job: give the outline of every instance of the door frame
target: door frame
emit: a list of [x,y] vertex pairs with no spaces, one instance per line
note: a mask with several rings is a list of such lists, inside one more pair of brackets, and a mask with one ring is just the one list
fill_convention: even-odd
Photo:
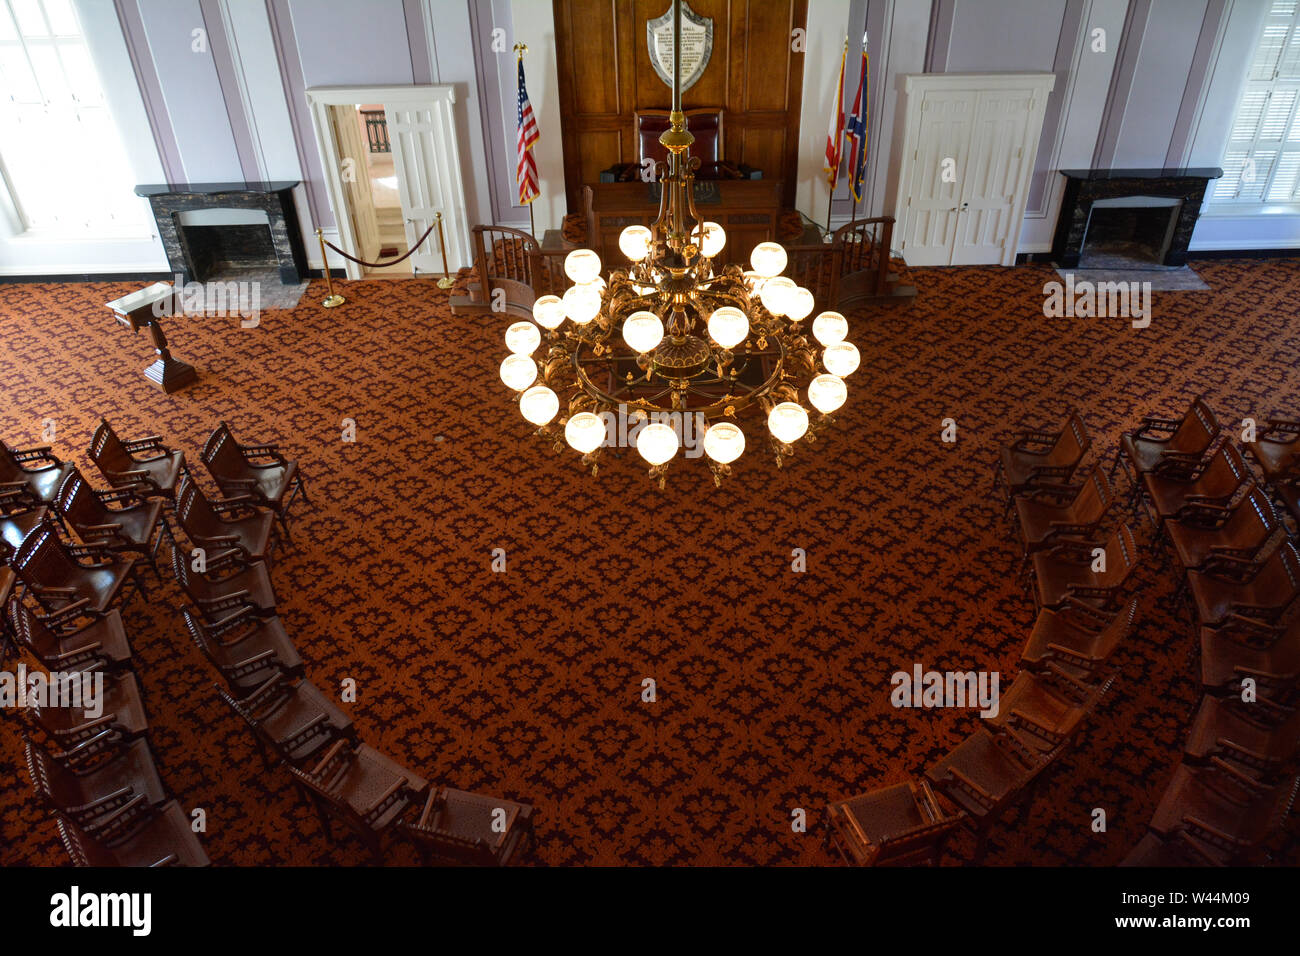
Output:
[[[968,91],[977,94],[981,91],[1003,89],[1028,89],[1031,93],[1031,103],[1024,142],[1020,144],[1018,191],[1012,207],[1008,233],[1003,242],[1001,266],[1014,265],[1020,241],[1032,174],[1037,155],[1048,98],[1056,82],[1055,73],[1037,72],[1016,73],[979,73],[905,74],[900,77],[900,94],[899,113],[902,117],[903,135],[901,142],[895,137],[895,157],[901,168],[893,212],[900,241],[909,235],[910,223],[909,199],[918,170],[912,157],[919,147],[920,115],[925,93],[934,90]],[[901,251],[906,262],[906,249]]]
[[[329,111],[330,107],[366,103],[395,104],[432,106],[447,113],[445,127],[456,162],[447,164],[451,176],[450,187],[452,194],[449,204],[452,215],[444,217],[444,229],[449,245],[454,243],[459,250],[461,262],[471,263],[470,235],[460,151],[455,123],[454,108],[456,98],[454,85],[437,85],[314,87],[306,90],[327,192],[343,247],[356,255],[357,244],[349,198],[342,178],[341,157]],[[363,278],[363,268],[345,259],[346,278],[354,280]]]

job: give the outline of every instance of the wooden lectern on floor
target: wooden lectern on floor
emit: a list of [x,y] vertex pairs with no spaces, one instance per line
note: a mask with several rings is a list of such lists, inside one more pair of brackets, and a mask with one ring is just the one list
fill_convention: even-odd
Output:
[[159,320],[163,316],[183,315],[178,292],[170,283],[158,282],[139,291],[105,304],[115,313],[117,320],[137,332],[142,328],[149,328],[157,358],[143,373],[154,385],[166,393],[174,392],[197,380],[197,373],[194,367],[173,357],[169,350],[167,341]]

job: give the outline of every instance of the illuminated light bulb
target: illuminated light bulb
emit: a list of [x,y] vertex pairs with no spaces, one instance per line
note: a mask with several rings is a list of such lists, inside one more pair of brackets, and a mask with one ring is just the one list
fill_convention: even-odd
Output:
[[761,287],[765,278],[752,270],[744,272],[742,277],[749,290],[752,292]]
[[505,339],[507,347],[511,353],[521,355],[531,355],[536,349],[540,343],[541,338],[539,329],[532,322],[522,321],[511,324],[506,330]]
[[809,423],[807,412],[801,405],[793,402],[784,402],[775,406],[768,415],[768,430],[780,441],[789,445],[801,438],[807,431]]
[[578,325],[585,325],[589,323],[599,314],[601,306],[601,296],[594,285],[579,285],[571,286],[565,293],[562,299],[566,315]]
[[705,433],[703,441],[704,450],[711,459],[721,464],[728,464],[734,461],[743,453],[745,446],[744,432],[737,426],[728,422],[720,422],[709,427]]
[[532,385],[536,378],[537,368],[533,359],[526,355],[512,354],[503,361],[500,368],[500,376],[503,383],[513,391],[520,392]]
[[727,238],[725,231],[721,225],[715,222],[707,221],[701,225],[700,231],[695,234],[695,240],[699,245],[704,256],[711,259],[718,255],[725,246]]
[[646,354],[655,348],[663,338],[664,328],[659,317],[648,311],[638,311],[629,315],[623,324],[622,332],[624,340],[631,349],[639,354]]
[[849,342],[840,342],[828,346],[823,353],[823,363],[827,371],[841,378],[848,376],[858,368],[860,363],[860,355],[858,349]]
[[811,314],[815,304],[813,295],[807,288],[797,287],[789,296],[785,307],[786,315],[794,321],[799,321]]
[[719,346],[729,349],[745,340],[749,333],[749,324],[747,316],[738,308],[730,306],[723,306],[713,312],[708,321],[708,331],[710,336]]
[[673,428],[661,422],[655,422],[644,427],[636,436],[638,453],[653,466],[663,465],[675,455],[679,446],[679,440]]
[[767,280],[760,291],[759,296],[763,305],[772,315],[777,316],[785,315],[797,286],[793,280],[785,277],[778,276]]
[[567,276],[574,282],[580,284],[594,281],[600,273],[601,261],[597,253],[588,249],[578,249],[569,253],[565,258],[564,269]]
[[554,391],[544,385],[534,385],[523,392],[520,398],[520,410],[524,418],[533,424],[539,426],[545,425],[551,421],[557,413],[559,408],[559,400]]
[[846,319],[841,313],[834,311],[825,311],[818,315],[814,321],[812,327],[813,335],[822,346],[829,346],[844,340],[848,333],[848,324]]
[[619,249],[631,261],[638,262],[646,258],[649,254],[651,246],[652,234],[650,229],[641,225],[630,225],[622,230],[619,239]]
[[807,392],[809,403],[820,412],[824,414],[829,414],[842,406],[847,398],[847,388],[843,380],[833,374],[822,374],[813,378],[808,385]]
[[564,321],[566,314],[564,303],[557,295],[543,295],[536,300],[533,307],[533,315],[535,320],[540,326],[549,330],[554,330]]
[[788,259],[786,251],[779,243],[767,241],[757,244],[752,251],[750,260],[754,271],[763,277],[769,278],[779,275],[786,267]]
[[565,426],[565,438],[570,447],[585,455],[594,451],[602,445],[606,438],[606,426],[598,415],[588,412],[582,412],[571,417]]

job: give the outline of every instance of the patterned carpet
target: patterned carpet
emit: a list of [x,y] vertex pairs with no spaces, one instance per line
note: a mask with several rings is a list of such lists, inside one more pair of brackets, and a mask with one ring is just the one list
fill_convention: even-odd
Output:
[[[254,330],[226,318],[177,320],[167,329],[177,355],[200,368],[198,385],[166,397],[143,379],[149,344],[117,325],[102,303],[138,287],[132,283],[0,285],[0,432],[13,446],[39,445],[43,419],[57,422],[56,452],[88,468],[84,449],[100,414],[127,436],[160,433],[196,460],[205,435],[223,417],[243,440],[277,442],[303,463],[315,509],[296,505],[295,541],[272,571],[286,625],[318,686],[334,691],[349,676],[361,685],[352,713],[363,739],[437,783],[525,799],[539,807],[537,861],[546,864],[824,864],[834,860],[821,846],[827,801],[917,775],[981,723],[972,711],[894,710],[888,677],[897,669],[997,669],[1009,685],[1034,612],[1014,581],[1015,539],[989,486],[997,442],[1018,423],[1054,423],[1070,403],[1083,409],[1101,455],[1145,412],[1177,413],[1201,389],[1226,424],[1251,413],[1300,412],[1300,260],[1198,262],[1210,292],[1155,293],[1151,328],[1134,331],[1125,319],[1043,319],[1041,307],[1051,268],[917,270],[914,303],[850,316],[863,357],[837,428],[779,472],[751,452],[719,491],[701,461],[677,462],[665,493],[653,490],[635,456],[612,460],[595,480],[532,438],[497,378],[503,321],[452,317],[433,281],[347,283],[345,307],[322,311],[323,282],[314,282],[297,309],[266,313]],[[1148,563],[1138,633],[1118,655],[1122,673],[1108,706],[1045,780],[1026,822],[994,827],[989,864],[1114,865],[1137,843],[1174,769],[1200,693],[1191,630],[1171,603],[1172,575]],[[187,806],[207,809],[206,847],[215,864],[359,864],[366,858],[358,842],[330,843],[284,773],[265,773],[245,728],[215,698],[212,671],[186,640],[172,609],[181,596],[170,580],[152,604],[126,608],[165,779]],[[33,802],[11,714],[0,721],[0,864],[65,864],[53,822]],[[948,863],[971,858],[972,839],[952,841]],[[792,809],[808,810],[808,833],[791,832]],[[491,573],[491,549],[507,550],[507,573]],[[1092,808],[1107,809],[1108,832],[1091,832]],[[658,682],[657,703],[640,702],[642,678]],[[957,444],[940,442],[941,420],[957,421]],[[807,550],[807,573],[790,571],[794,547]],[[341,441],[342,419],[356,420],[356,444]]]

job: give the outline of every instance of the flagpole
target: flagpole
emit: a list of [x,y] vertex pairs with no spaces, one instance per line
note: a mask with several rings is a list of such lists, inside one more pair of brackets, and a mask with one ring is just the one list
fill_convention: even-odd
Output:
[[[538,195],[540,195],[540,185],[541,179],[539,170],[537,177],[537,195],[532,197],[527,204],[530,217],[530,233],[533,237],[537,242],[535,223],[534,208],[534,203]],[[517,57],[517,64],[521,62],[523,55],[528,52],[528,48],[526,44],[521,42],[516,42],[513,49]]]
[[[841,65],[839,73],[839,88],[833,92],[841,117],[839,125],[842,125],[843,105],[843,93],[844,73],[849,42],[849,36],[845,33]],[[829,191],[827,211],[827,225],[826,229],[828,237],[832,232],[831,223],[834,195],[836,182],[828,180]],[[838,149],[842,148],[843,139],[841,134],[836,145]],[[839,169],[838,164],[836,169],[833,173],[833,179],[837,182]],[[839,161],[842,163],[842,156]]]

